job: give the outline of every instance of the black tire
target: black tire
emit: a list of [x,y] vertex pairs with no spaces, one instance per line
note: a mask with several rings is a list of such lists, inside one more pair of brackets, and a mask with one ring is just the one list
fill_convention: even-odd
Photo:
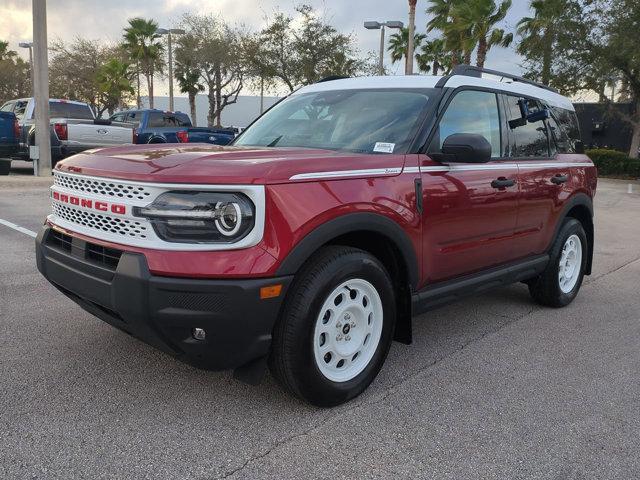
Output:
[[11,160],[7,159],[0,159],[0,175],[9,175],[11,168]]
[[[318,407],[331,407],[349,401],[366,389],[376,376],[384,363],[393,337],[396,315],[394,292],[390,278],[383,265],[369,253],[355,248],[338,246],[329,246],[321,249],[298,272],[287,295],[282,313],[274,330],[272,348],[269,361],[271,373],[287,391]],[[350,380],[337,382],[328,379],[319,369],[314,358],[314,331],[322,306],[332,292],[344,282],[352,279],[363,279],[376,289],[382,304],[382,331],[375,353],[362,371]]]
[[[534,300],[538,303],[546,306],[558,308],[563,307],[572,302],[577,295],[582,283],[587,262],[588,246],[587,237],[582,225],[577,219],[571,218],[566,218],[561,227],[550,251],[550,260],[544,272],[538,277],[529,281],[529,291]],[[576,235],[580,241],[582,254],[581,258],[579,275],[575,284],[571,290],[567,292],[563,292],[561,288],[559,279],[560,261],[564,245],[572,235]]]

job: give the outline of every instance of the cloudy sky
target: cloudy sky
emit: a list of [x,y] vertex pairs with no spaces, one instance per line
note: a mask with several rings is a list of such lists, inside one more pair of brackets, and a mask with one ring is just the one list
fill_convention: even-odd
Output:
[[[353,34],[362,53],[378,50],[379,44],[379,32],[365,30],[361,24],[367,20],[399,20],[407,22],[407,0],[173,0],[47,0],[49,37],[70,40],[77,36],[114,42],[118,42],[127,19],[138,16],[155,19],[163,27],[174,25],[185,12],[219,14],[230,24],[241,24],[258,31],[265,23],[265,17],[277,10],[293,13],[295,5],[306,2],[321,11],[327,20],[341,32]],[[26,51],[18,47],[18,42],[30,40],[32,33],[31,0],[0,0],[0,39],[9,41],[13,49],[24,55]],[[512,48],[506,49],[496,47],[489,52],[486,66],[519,74],[522,60]],[[504,23],[504,28],[513,32],[518,19],[529,14],[529,0],[513,0],[513,5]],[[428,19],[425,13],[427,0],[418,0],[416,24],[419,31],[424,31]],[[166,85],[158,85],[156,95],[167,95]],[[402,73],[402,65],[391,66],[391,72]]]

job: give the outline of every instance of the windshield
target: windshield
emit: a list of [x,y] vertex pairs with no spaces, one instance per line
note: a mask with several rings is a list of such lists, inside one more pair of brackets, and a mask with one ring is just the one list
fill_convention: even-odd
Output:
[[278,146],[316,148],[365,153],[404,153],[412,140],[421,114],[425,110],[432,89],[410,90],[391,89],[379,90],[358,90],[354,89],[295,94],[282,101],[262,116],[237,139],[234,145],[272,147]]

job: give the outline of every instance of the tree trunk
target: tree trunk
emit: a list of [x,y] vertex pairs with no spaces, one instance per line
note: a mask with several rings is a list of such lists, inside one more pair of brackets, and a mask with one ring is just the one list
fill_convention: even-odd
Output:
[[221,106],[222,102],[221,85],[222,78],[220,67],[216,67],[215,74],[215,84],[216,118],[216,127],[221,127],[221,110],[222,110]]
[[632,158],[639,158],[640,140],[640,100],[635,102],[634,122],[632,124],[633,131],[629,155]]
[[192,90],[190,90],[188,94],[190,110],[191,118],[192,125],[195,127],[197,126],[196,105],[196,94],[197,93]]
[[433,63],[432,71],[434,76],[437,76],[440,69],[440,65],[438,61],[436,59]]
[[544,85],[549,85],[551,78],[551,67],[553,52],[554,35],[553,30],[547,29],[544,34],[544,38],[545,44],[543,54],[543,62],[542,67],[541,80]]
[[485,63],[488,47],[486,38],[483,37],[479,39],[477,54],[477,61],[476,63],[477,67],[483,68]]
[[408,36],[408,40],[406,56],[405,73],[407,75],[413,75],[414,51],[415,20],[416,4],[417,0],[409,0],[409,17]]
[[139,62],[136,62],[136,70],[137,90],[137,99],[136,97],[137,104],[137,108],[140,109],[141,107],[140,85],[140,69]]
[[152,109],[154,108],[154,102],[153,81],[153,75],[149,73],[146,76],[148,88],[149,102],[149,108]]
[[207,116],[207,127],[213,127],[215,122],[216,114],[216,96],[215,87],[210,83],[208,94],[209,110]]

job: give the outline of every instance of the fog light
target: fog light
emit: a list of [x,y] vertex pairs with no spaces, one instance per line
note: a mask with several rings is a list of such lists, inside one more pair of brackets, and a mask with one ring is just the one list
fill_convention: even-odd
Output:
[[192,331],[192,335],[194,339],[199,340],[205,340],[206,336],[206,333],[204,329],[200,328],[194,328]]

